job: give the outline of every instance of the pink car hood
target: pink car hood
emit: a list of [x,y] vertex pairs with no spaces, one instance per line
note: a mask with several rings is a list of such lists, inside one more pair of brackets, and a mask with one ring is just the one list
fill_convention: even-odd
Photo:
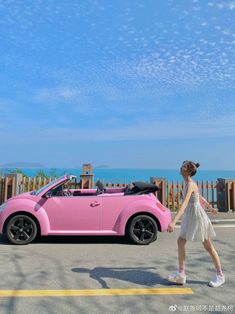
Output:
[[11,197],[8,201],[19,199],[25,198],[29,199],[33,198],[34,195],[31,195],[31,192],[27,192]]

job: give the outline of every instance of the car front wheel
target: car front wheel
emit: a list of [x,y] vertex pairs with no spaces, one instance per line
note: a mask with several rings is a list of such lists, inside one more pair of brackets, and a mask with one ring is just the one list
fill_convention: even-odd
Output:
[[9,241],[14,244],[22,245],[27,244],[33,241],[35,238],[37,234],[37,226],[34,220],[30,217],[26,215],[16,215],[10,219],[7,224],[6,229],[6,234]]
[[156,240],[157,238],[157,233],[158,229],[156,221],[151,217],[147,215],[138,215],[131,220],[127,229],[128,235],[132,242],[136,243],[134,244],[146,245]]

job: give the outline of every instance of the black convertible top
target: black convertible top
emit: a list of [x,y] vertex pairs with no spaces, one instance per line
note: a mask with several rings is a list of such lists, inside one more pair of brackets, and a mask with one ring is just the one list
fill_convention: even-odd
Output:
[[156,185],[147,183],[141,181],[137,181],[135,182],[134,182],[128,186],[127,187],[125,191],[125,195],[136,194],[142,194],[153,193],[157,191],[158,189],[158,187]]
[[[131,183],[128,185],[126,187],[124,191],[124,195],[131,195],[138,194],[136,195],[143,194],[153,193],[155,192],[159,189],[158,188],[157,186],[153,184],[147,183],[141,181],[138,181]],[[96,184],[97,188],[97,193],[100,194],[105,193],[105,189],[104,184],[100,181],[98,180]]]

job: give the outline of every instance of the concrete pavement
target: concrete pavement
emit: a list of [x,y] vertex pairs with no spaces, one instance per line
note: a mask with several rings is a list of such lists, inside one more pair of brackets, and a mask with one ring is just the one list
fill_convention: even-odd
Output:
[[235,281],[234,266],[234,259],[235,243],[234,228],[229,228],[225,225],[221,228],[215,225],[216,237],[213,241],[216,249],[221,259],[222,267],[226,275],[226,284],[216,289],[208,287],[208,282],[215,273],[210,257],[200,242],[191,242],[186,244],[186,266],[187,282],[185,288],[191,289],[193,293],[173,294],[150,294],[121,295],[69,296],[70,290],[81,290],[86,292],[90,289],[119,289],[145,289],[149,291],[153,289],[176,289],[184,288],[173,285],[167,281],[167,275],[177,269],[177,240],[179,229],[175,229],[173,233],[159,233],[157,241],[147,246],[139,246],[130,244],[124,237],[53,237],[41,238],[36,242],[26,246],[14,246],[7,243],[4,237],[0,238],[1,251],[0,268],[0,291],[7,291],[41,290],[39,291],[61,290],[68,291],[66,296],[50,296],[0,297],[0,314],[75,313],[129,314],[136,313],[157,313],[162,314],[171,312],[216,313],[230,313],[235,311],[235,303],[233,295]]

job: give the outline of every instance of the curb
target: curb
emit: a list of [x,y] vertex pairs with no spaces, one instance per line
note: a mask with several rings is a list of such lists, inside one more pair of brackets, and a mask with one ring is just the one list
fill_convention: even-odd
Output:
[[[218,215],[213,215],[210,211],[205,209],[205,211],[209,219],[213,225],[235,225],[235,211],[223,212],[218,211],[217,214]],[[177,213],[177,212],[178,211],[171,211],[172,217],[173,220]],[[180,225],[183,217],[183,215],[180,220],[176,223],[176,225]]]
[[[235,219],[213,219],[211,220],[209,216],[209,218],[212,224],[218,225],[216,224],[224,225],[229,224],[227,225],[235,224]],[[180,225],[182,220],[179,220],[176,224],[176,225]]]

